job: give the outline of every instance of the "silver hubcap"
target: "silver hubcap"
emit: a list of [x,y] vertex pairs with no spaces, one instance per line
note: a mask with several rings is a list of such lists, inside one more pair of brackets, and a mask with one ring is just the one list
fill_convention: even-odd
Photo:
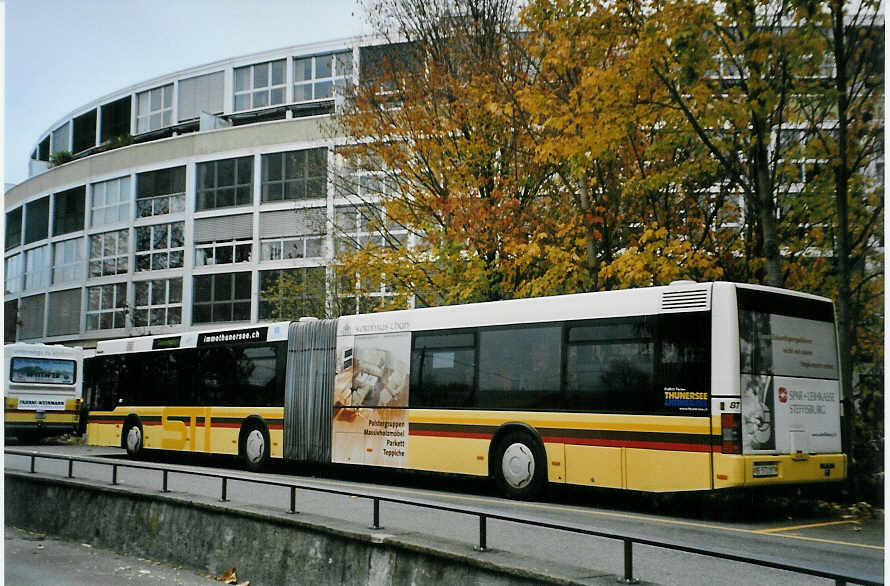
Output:
[[534,456],[528,446],[521,443],[512,443],[504,452],[501,465],[504,478],[508,485],[514,488],[519,489],[524,487],[530,483],[534,475],[535,469],[535,463]]
[[129,429],[126,441],[128,450],[132,452],[136,452],[140,449],[142,444],[141,432],[138,426],[134,426]]
[[251,462],[256,463],[262,461],[265,453],[265,442],[263,434],[258,430],[255,429],[250,431],[245,442],[245,450],[246,458]]

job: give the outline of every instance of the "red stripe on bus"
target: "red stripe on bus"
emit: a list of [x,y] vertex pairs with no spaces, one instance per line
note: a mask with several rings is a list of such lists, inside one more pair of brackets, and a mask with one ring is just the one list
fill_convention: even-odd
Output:
[[[623,447],[675,451],[708,452],[712,449],[710,445],[680,443],[635,441],[631,440],[615,440],[554,437],[543,437],[543,441],[547,443],[560,443],[574,445],[586,445],[608,447]],[[415,436],[484,439],[491,440],[492,434],[464,432],[454,432],[419,430],[411,430],[408,435]]]
[[543,437],[543,441],[547,443],[561,443],[569,445],[586,445],[608,447],[617,447],[650,449],[674,451],[711,452],[710,445],[702,444],[681,443],[669,442],[657,442],[625,440],[591,439],[583,438]]
[[408,435],[415,436],[446,437],[450,437],[480,439],[486,439],[490,440],[493,434],[466,432],[460,432],[420,430],[411,429]]

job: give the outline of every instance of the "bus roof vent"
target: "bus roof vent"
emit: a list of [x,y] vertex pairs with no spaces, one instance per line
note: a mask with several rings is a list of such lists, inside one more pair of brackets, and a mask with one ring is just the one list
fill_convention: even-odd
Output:
[[662,295],[662,311],[670,312],[673,311],[685,311],[701,309],[709,309],[710,301],[710,288],[675,291],[665,291]]

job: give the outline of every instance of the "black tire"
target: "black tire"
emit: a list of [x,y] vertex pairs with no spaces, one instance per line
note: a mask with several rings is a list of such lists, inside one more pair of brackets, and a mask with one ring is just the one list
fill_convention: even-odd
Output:
[[126,450],[129,457],[133,459],[138,459],[142,455],[144,448],[144,435],[142,425],[137,421],[130,421],[126,426],[122,438],[123,446]]
[[510,430],[500,438],[494,451],[491,463],[493,477],[500,491],[509,498],[521,500],[532,500],[541,494],[547,484],[547,468],[544,447],[530,434],[520,430]]
[[262,423],[255,421],[250,421],[243,425],[239,437],[239,459],[248,470],[258,472],[262,470],[266,465],[269,459],[270,449],[270,442],[268,432]]

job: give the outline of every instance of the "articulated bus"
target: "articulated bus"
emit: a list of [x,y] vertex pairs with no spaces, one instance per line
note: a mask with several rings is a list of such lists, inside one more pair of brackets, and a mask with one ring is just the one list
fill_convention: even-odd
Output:
[[134,457],[147,448],[237,455],[253,470],[271,458],[309,462],[354,464],[492,477],[507,496],[532,499],[548,482],[659,492],[844,480],[847,459],[841,448],[841,400],[833,304],[828,299],[774,288],[741,284],[680,282],[669,286],[410,310],[100,342],[87,374],[92,407],[88,428],[89,444],[124,447]]
[[4,346],[4,364],[6,368],[4,391],[5,415],[5,435],[16,436],[19,440],[33,442],[43,437],[79,432],[81,423],[83,348],[38,344],[17,343]]

